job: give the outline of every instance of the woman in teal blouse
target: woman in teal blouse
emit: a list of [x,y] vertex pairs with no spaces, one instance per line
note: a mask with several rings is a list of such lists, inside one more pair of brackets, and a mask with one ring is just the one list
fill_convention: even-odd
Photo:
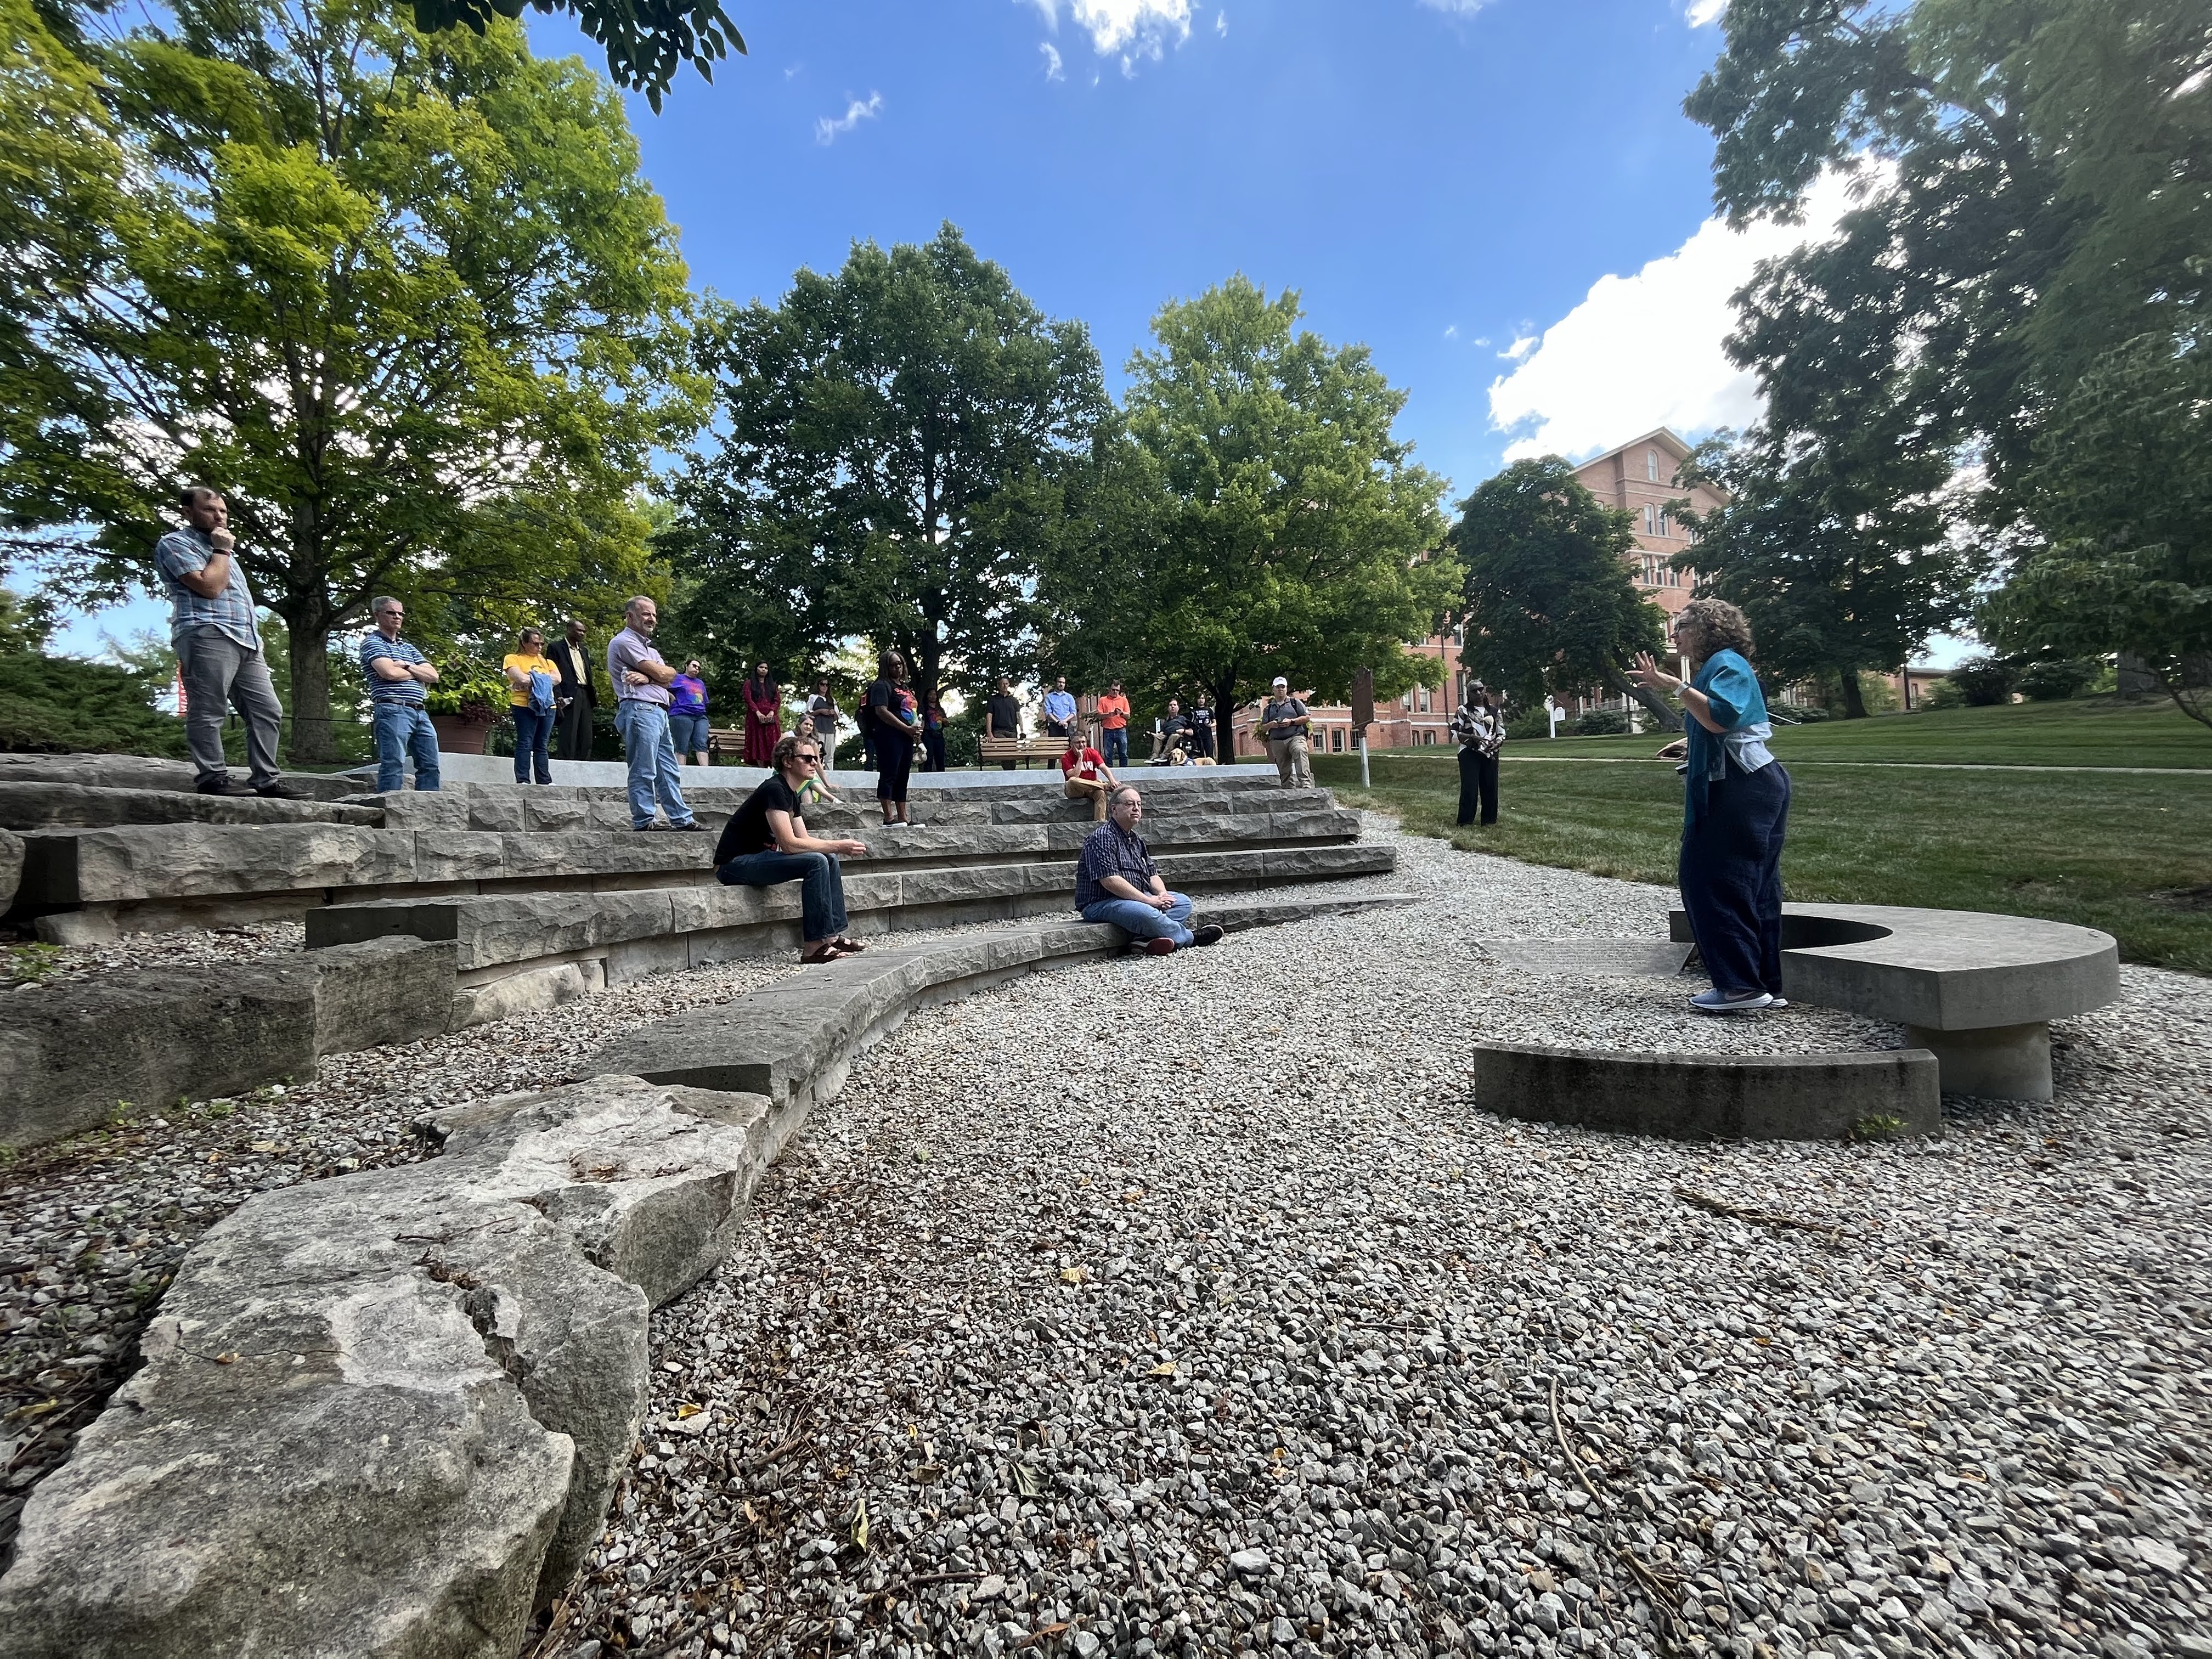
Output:
[[1687,720],[1685,821],[1677,874],[1686,913],[1713,988],[1690,1000],[1701,1012],[1727,1013],[1784,1006],[1780,969],[1782,893],[1779,870],[1790,795],[1790,776],[1765,746],[1771,730],[1758,679],[1750,662],[1751,632],[1741,611],[1723,600],[1699,598],[1686,606],[1673,625],[1676,648],[1696,665],[1687,683],[1663,671],[1648,653],[1637,658],[1637,676],[1647,687],[1679,690]]

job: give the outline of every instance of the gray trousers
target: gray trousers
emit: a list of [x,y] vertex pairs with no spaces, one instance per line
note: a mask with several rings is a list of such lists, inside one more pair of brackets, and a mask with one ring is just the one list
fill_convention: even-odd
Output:
[[262,652],[240,645],[211,627],[185,629],[174,641],[186,700],[186,732],[190,752],[203,783],[228,777],[222,741],[223,724],[233,707],[246,722],[251,781],[255,787],[266,787],[278,781],[277,753],[282,712]]

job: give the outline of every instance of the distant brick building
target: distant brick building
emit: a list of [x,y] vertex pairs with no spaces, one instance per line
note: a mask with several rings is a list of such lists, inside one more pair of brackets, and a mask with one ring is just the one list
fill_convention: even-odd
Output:
[[[1726,502],[1725,494],[1705,484],[1686,490],[1674,480],[1692,452],[1688,442],[1663,427],[1596,456],[1577,469],[1577,477],[1602,504],[1629,512],[1637,547],[1626,558],[1638,591],[1672,617],[1692,599],[1696,574],[1667,568],[1690,544],[1686,528],[1666,509],[1669,501],[1686,498],[1702,514]],[[1461,641],[1454,636],[1435,636],[1410,648],[1414,653],[1443,659],[1444,684],[1437,690],[1421,689],[1376,708],[1376,721],[1368,735],[1371,749],[1401,748],[1449,744],[1448,716],[1464,696],[1466,675],[1460,664]],[[1342,753],[1358,747],[1348,706],[1314,704],[1314,751]],[[1237,756],[1248,759],[1263,757],[1263,746],[1251,734],[1259,713],[1256,706],[1238,711],[1235,719]],[[1570,716],[1594,708],[1624,706],[1624,698],[1593,696],[1569,700]]]

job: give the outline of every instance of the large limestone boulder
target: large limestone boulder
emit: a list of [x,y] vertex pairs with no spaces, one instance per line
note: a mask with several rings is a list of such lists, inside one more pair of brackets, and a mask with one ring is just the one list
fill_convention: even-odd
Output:
[[531,1612],[573,1573],[599,1526],[643,1417],[649,1307],[687,1288],[724,1250],[781,1134],[766,1100],[602,1077],[543,1095],[517,1097],[437,1121],[447,1150],[438,1159],[259,1195],[216,1226],[189,1255],[144,1343],[147,1363],[24,1509],[15,1565],[0,1583],[0,1627],[19,1659],[151,1659],[289,1654],[418,1659],[514,1654]]

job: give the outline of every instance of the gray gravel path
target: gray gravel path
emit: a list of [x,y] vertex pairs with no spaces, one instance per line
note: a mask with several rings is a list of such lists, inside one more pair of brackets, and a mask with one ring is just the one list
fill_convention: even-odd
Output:
[[[2055,1105],[1953,1103],[1952,1133],[1931,1144],[1686,1146],[1502,1123],[1465,1102],[1458,1056],[1477,1030],[1567,1032],[1677,1018],[1682,1041],[1801,1046],[1868,1038],[1821,1016],[1691,1024],[1645,981],[1586,985],[1507,973],[1466,948],[1473,937],[1650,934],[1667,893],[1410,842],[1397,877],[1420,905],[1235,937],[1214,951],[1087,965],[1020,981],[917,1019],[868,1056],[764,1186],[750,1242],[712,1279],[658,1316],[656,1408],[618,1514],[541,1652],[1328,1654],[2212,1655],[2207,1175],[2212,1173],[2212,1054],[2202,980],[2130,969],[2124,1003],[2061,1028]],[[1752,1224],[1710,1212],[1697,1198],[1810,1224]]]

